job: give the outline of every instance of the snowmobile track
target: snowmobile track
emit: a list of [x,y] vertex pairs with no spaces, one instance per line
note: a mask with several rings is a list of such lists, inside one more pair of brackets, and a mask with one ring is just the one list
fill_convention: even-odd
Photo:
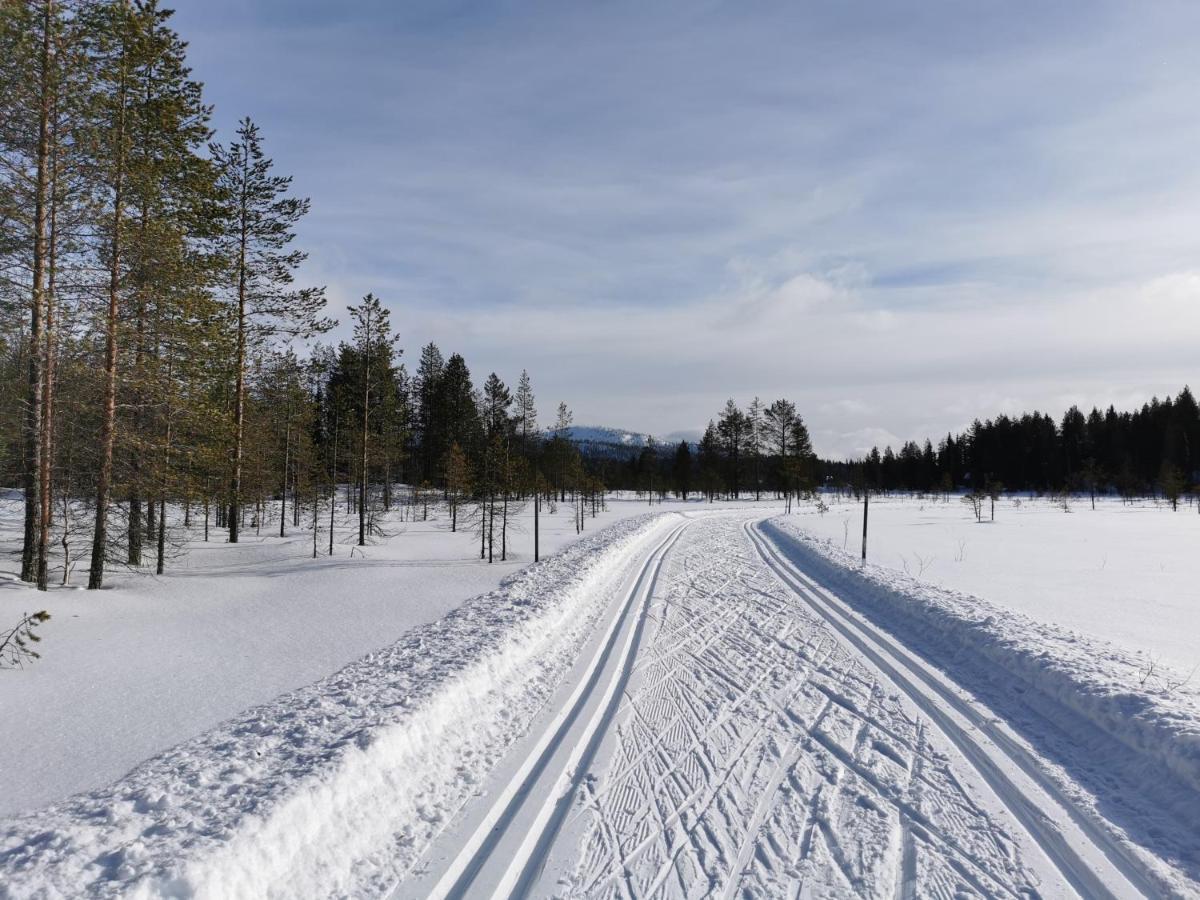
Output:
[[[799,570],[761,529],[761,522],[748,522],[742,527],[767,567],[836,633],[901,690],[921,713],[930,720],[961,753],[1076,892],[1085,897],[1158,896],[1159,890],[1128,850],[1090,818],[1044,774],[1030,753],[985,714],[962,698],[934,672],[863,617],[852,613],[849,605]],[[1057,809],[1065,813],[1052,818],[1043,811]]]

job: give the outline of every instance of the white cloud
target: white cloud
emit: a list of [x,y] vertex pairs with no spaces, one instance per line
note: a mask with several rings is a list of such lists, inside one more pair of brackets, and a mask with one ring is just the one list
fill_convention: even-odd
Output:
[[214,0],[180,8],[180,26],[223,125],[248,111],[262,120],[269,152],[314,204],[300,241],[312,255],[305,275],[328,284],[335,312],[370,290],[386,300],[410,357],[429,339],[464,353],[476,374],[532,372],[544,407],[566,398],[583,420],[654,432],[700,428],[728,397],[796,398],[825,454],[857,453],[864,444],[937,437],[972,420],[1038,407],[1059,415],[1066,403],[1139,402],[1193,380],[1200,333],[1200,287],[1195,240],[1200,231],[1200,118],[1187,115],[1200,74],[1191,36],[1200,28],[1200,5],[1096,3],[1085,19],[1068,3],[1024,8],[905,1],[885,14],[845,5],[602,4],[502,5],[451,14],[436,4],[316,4]]

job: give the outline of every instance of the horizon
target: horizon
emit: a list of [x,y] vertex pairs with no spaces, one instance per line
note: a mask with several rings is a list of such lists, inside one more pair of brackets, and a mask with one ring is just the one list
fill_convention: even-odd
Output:
[[266,150],[314,203],[297,243],[311,254],[301,278],[326,286],[345,335],[345,306],[371,290],[391,308],[408,366],[427,341],[466,357],[478,381],[493,369],[511,384],[527,368],[544,409],[564,399],[580,419],[661,434],[700,429],[727,398],[786,397],[798,403],[821,455],[841,458],[963,429],[973,419],[1040,409],[1135,407],[1189,383],[1200,324],[1199,181],[1193,164],[1200,126],[1179,114],[1200,71],[1186,37],[1200,25],[1200,10],[1182,3],[1143,8],[1103,3],[1082,20],[1070,4],[989,5],[966,12],[949,4],[906,4],[885,12],[767,4],[750,17],[722,4],[582,7],[512,3],[481,10],[464,5],[367,3],[336,10],[317,4],[177,2],[176,20],[225,142],[237,118],[248,113],[263,127]]

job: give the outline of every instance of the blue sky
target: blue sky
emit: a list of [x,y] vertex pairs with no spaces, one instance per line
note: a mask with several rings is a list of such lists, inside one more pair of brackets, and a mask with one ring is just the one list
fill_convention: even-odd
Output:
[[545,417],[565,398],[580,421],[664,433],[701,428],[729,396],[796,399],[823,453],[838,455],[963,427],[971,418],[1038,407],[1059,414],[1069,403],[1131,404],[1195,381],[1200,349],[1200,7],[1193,3],[691,2],[250,2],[178,0],[176,20],[225,137],[244,113],[260,122],[270,154],[314,205],[301,231],[308,280],[327,285],[336,311],[371,290],[387,302],[409,358],[428,340],[464,354],[479,380],[493,369],[510,382],[528,367]]

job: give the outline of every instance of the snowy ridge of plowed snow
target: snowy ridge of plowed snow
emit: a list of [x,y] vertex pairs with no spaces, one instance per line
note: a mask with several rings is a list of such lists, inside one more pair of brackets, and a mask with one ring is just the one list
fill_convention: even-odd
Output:
[[[1079,808],[1104,809],[1097,817],[1118,828],[1129,841],[1149,848],[1197,879],[1200,868],[1193,837],[1200,825],[1200,705],[1195,688],[1181,683],[1174,692],[1153,691],[1143,686],[1146,663],[1127,651],[998,607],[979,598],[926,584],[905,574],[867,563],[783,518],[766,521],[761,527],[816,579],[842,597],[854,611],[890,633],[970,691],[974,691],[1050,756],[1046,775],[1060,782]],[[1071,779],[1079,779],[1091,796],[1082,795]],[[1060,779],[1059,768],[1071,776]]]
[[855,595],[889,616],[915,619],[964,650],[980,653],[1087,718],[1104,731],[1139,752],[1154,757],[1194,789],[1200,791],[1200,693],[1180,674],[1176,691],[1152,691],[1138,684],[1146,674],[1147,662],[1122,649],[990,604],[980,598],[927,585],[912,577],[869,564],[864,568],[858,559],[826,541],[820,541],[784,520],[773,520],[764,527],[781,531],[844,568],[842,578],[856,581]]
[[644,544],[661,530],[663,516],[647,515],[619,523],[512,577],[496,590],[317,683],[281,697],[143,764],[111,787],[76,797],[0,824],[0,897],[87,895],[97,896],[282,897],[383,892],[411,867],[515,739],[522,735],[570,665]]

